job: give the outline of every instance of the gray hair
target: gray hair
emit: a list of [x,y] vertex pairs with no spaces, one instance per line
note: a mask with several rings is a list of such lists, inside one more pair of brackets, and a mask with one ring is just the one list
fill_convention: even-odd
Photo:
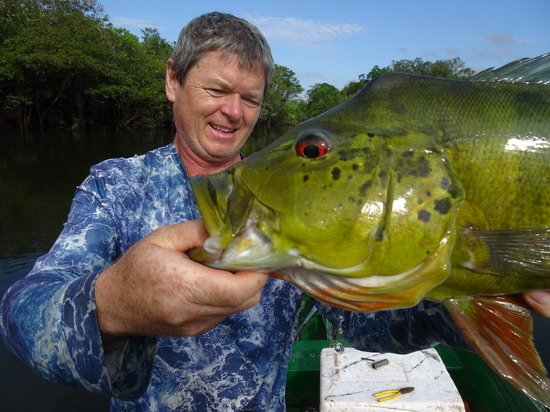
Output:
[[257,27],[245,20],[227,13],[213,12],[199,16],[192,20],[181,30],[178,40],[171,57],[173,62],[172,67],[179,82],[183,83],[187,74],[192,67],[206,52],[218,50],[238,57],[242,67],[253,70],[259,69],[263,71],[265,78],[264,94],[266,93],[274,72],[274,64],[269,45],[264,37]]

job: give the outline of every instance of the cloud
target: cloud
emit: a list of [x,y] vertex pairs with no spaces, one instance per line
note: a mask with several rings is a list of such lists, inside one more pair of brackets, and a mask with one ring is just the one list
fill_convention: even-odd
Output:
[[147,28],[160,28],[157,26],[149,22],[139,19],[135,19],[123,17],[116,17],[111,19],[111,21],[115,26],[130,27],[142,29]]
[[498,33],[487,32],[482,35],[484,40],[495,45],[508,47],[520,43],[516,39],[511,36],[506,34]]
[[520,39],[504,33],[487,32],[482,34],[482,39],[486,42],[487,46],[482,49],[474,50],[472,54],[474,59],[479,62],[498,61],[504,59],[512,59],[516,54],[517,47],[522,45],[524,41]]
[[250,16],[246,18],[258,27],[266,37],[273,39],[281,39],[286,41],[290,41],[301,46],[315,47],[316,42],[331,40],[346,36],[352,36],[363,32],[366,30],[364,26],[352,23],[335,23],[289,17],[254,16]]
[[462,51],[459,49],[453,47],[449,47],[445,49],[445,51],[446,55],[450,58],[453,58],[458,57],[462,55]]

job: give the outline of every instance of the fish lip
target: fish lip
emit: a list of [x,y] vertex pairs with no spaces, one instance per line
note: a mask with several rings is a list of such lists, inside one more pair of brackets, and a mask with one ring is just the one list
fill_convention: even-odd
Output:
[[268,221],[272,221],[273,216],[269,217],[272,210],[258,201],[241,178],[238,170],[234,168],[208,176],[195,176],[191,178],[191,186],[196,198],[197,205],[206,228],[210,236],[201,247],[195,249],[189,256],[194,260],[216,268],[231,270],[251,269],[269,271],[275,268],[279,269],[289,264],[294,259],[287,259],[284,251],[276,252],[270,234],[262,230],[270,231]]
[[292,251],[282,251],[282,253],[277,253],[272,240],[270,236],[262,231],[256,221],[252,219],[248,219],[245,227],[236,234],[228,245],[223,246],[219,237],[210,237],[205,243],[200,253],[195,255],[203,262],[206,262],[210,267],[234,271],[243,270],[253,270],[265,272],[271,272],[279,270],[295,265],[299,257]]

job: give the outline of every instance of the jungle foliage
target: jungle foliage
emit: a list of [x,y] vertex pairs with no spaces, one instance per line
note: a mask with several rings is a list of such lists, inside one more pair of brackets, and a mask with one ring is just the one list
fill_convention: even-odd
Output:
[[[95,0],[5,0],[0,2],[0,129],[20,129],[22,133],[29,129],[78,129],[90,127],[164,128],[172,125],[171,108],[164,95],[164,78],[165,63],[174,45],[161,37],[155,28],[145,28],[139,38],[126,30],[113,26],[101,5]],[[287,127],[305,119],[316,115],[352,96],[370,80],[378,75],[394,71],[401,71],[455,78],[465,78],[474,73],[458,58],[429,62],[418,58],[414,60],[397,60],[387,67],[374,66],[368,74],[361,74],[340,90],[327,83],[314,84],[305,92],[293,71],[277,64],[273,81],[267,95],[258,125],[266,129]]]

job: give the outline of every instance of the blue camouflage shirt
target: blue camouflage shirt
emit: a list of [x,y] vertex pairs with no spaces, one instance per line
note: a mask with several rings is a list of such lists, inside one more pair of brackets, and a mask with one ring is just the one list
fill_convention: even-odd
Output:
[[[91,168],[90,174],[77,189],[65,227],[50,251],[39,259],[28,276],[15,283],[2,298],[0,330],[6,346],[38,373],[48,379],[79,386],[112,397],[112,410],[284,410],[286,371],[295,327],[303,294],[291,284],[271,278],[264,288],[260,303],[251,309],[231,316],[210,331],[199,336],[176,338],[131,337],[110,347],[103,347],[96,318],[94,286],[98,274],[132,245],[159,226],[200,218],[188,179],[174,146],[170,144],[141,156],[107,160]],[[338,317],[347,339],[357,348],[366,350],[404,352],[420,349],[441,342],[464,346],[460,334],[453,329],[446,313],[440,305],[423,302],[417,308],[364,314],[333,310],[320,304],[327,317]]]

